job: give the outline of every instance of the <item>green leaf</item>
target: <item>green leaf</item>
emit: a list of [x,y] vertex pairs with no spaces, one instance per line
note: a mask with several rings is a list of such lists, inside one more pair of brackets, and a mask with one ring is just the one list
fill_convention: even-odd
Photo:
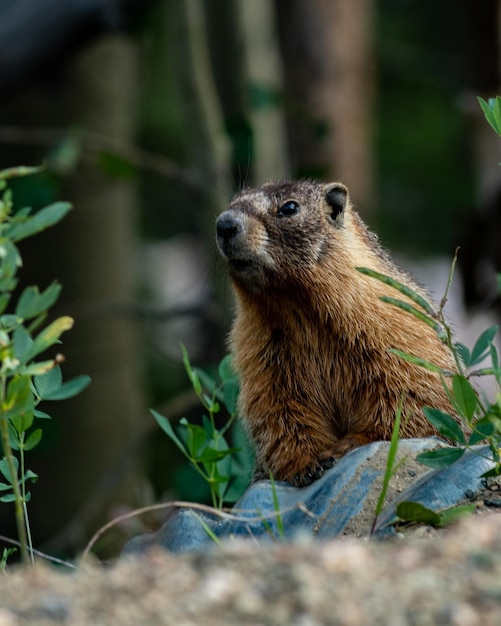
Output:
[[[217,384],[215,380],[207,373],[203,370],[199,368],[195,367],[192,371],[198,378],[200,382],[201,387],[203,387],[208,390],[209,393],[214,394],[217,390]],[[212,402],[212,399],[209,400],[209,406]],[[201,389],[199,393],[201,395]]]
[[401,520],[405,522],[412,522],[429,524],[433,526],[439,526],[441,522],[440,515],[432,510],[417,502],[407,501],[402,501],[396,507],[396,513]]
[[10,445],[13,450],[17,451],[20,449],[19,446],[19,434],[18,434],[16,429],[12,423],[13,422],[9,421],[8,426],[9,441]]
[[433,319],[429,317],[414,306],[408,303],[389,296],[381,296],[379,299],[384,302],[392,305],[412,315],[432,328],[437,333],[438,337],[442,339],[446,337],[446,333],[441,325]]
[[204,404],[207,408],[207,410],[209,410],[213,413],[218,413],[220,409],[220,407],[218,403],[214,401],[212,397],[211,397],[206,394],[201,394],[201,398]]
[[0,315],[4,312],[8,305],[11,297],[11,293],[3,293],[1,294],[0,295]]
[[51,419],[51,416],[48,414],[44,412],[37,409],[37,410],[34,411],[34,414],[35,418],[42,419]]
[[232,366],[232,355],[226,355],[220,363],[218,373],[223,383],[222,396],[221,398],[229,414],[234,416],[237,412],[237,404],[239,392],[239,380]]
[[[238,448],[229,448],[225,450],[218,450],[211,447],[207,447],[197,458],[197,462],[208,463],[212,463],[216,461],[220,461],[226,457],[230,456],[239,450]],[[225,479],[228,479],[228,476],[225,476]]]
[[406,353],[396,349],[389,349],[389,353],[390,352],[398,356],[408,362],[415,364],[428,370],[436,373],[440,373],[446,375],[451,373],[438,366],[420,357]]
[[55,360],[48,360],[46,361],[36,362],[24,367],[20,368],[19,373],[25,376],[40,376],[46,373],[55,367]]
[[463,344],[458,342],[458,343],[453,344],[457,352],[462,363],[464,363],[467,368],[470,361],[470,352],[468,348]]
[[72,328],[73,324],[73,318],[66,316],[64,316],[57,319],[43,330],[36,336],[32,347],[28,354],[27,360],[30,360],[40,353],[44,351],[57,342],[62,333]]
[[495,122],[498,134],[501,134],[501,99],[498,95],[494,98],[489,98],[489,104],[493,112]]
[[38,478],[38,475],[32,471],[31,470],[27,470],[21,482],[27,482],[25,481],[30,480],[34,483],[37,482]]
[[55,366],[46,373],[44,374],[35,376],[33,381],[37,395],[41,400],[45,400],[52,394],[56,393],[62,387],[62,374],[59,366]]
[[489,353],[489,347],[493,340],[498,330],[498,326],[494,325],[483,332],[477,340],[473,349],[469,360],[466,364],[469,368],[479,363],[487,357]]
[[200,395],[202,391],[202,386],[199,377],[197,373],[191,366],[188,353],[184,345],[181,343],[181,347],[183,358],[183,362],[186,371],[194,390],[197,395]]
[[461,414],[466,417],[469,422],[473,417],[478,404],[478,398],[469,380],[459,374],[455,374],[453,377],[453,383],[452,388],[454,399]]
[[225,379],[223,386],[223,400],[227,410],[230,415],[235,415],[238,410],[239,382],[237,377]]
[[186,447],[188,451],[193,459],[200,460],[200,455],[205,447],[207,442],[206,432],[203,427],[198,425],[189,423],[184,417],[180,421],[180,426],[185,429],[184,433],[185,435]]
[[7,285],[1,284],[1,291],[7,290],[7,286],[14,276],[18,269],[22,264],[22,260],[18,249],[11,241],[5,240],[0,246],[0,278],[2,281],[6,281]]
[[5,314],[0,317],[0,326],[3,330],[7,331],[11,331],[18,326],[20,322],[19,318],[15,315],[11,314]]
[[50,393],[46,393],[43,399],[52,401],[68,399],[75,396],[85,389],[91,382],[90,376],[86,375],[81,375],[65,382],[57,389]]
[[19,435],[25,432],[33,425],[34,415],[33,411],[28,413],[24,413],[15,417],[12,417],[10,421]]
[[492,367],[488,367],[484,368],[480,368],[469,373],[470,377],[484,376],[488,376],[492,375],[497,377],[501,376],[501,369],[496,369]]
[[0,502],[7,503],[11,503],[16,501],[16,498],[14,494],[8,494],[4,496],[1,496],[0,498]]
[[434,511],[417,502],[404,501],[398,504],[395,511],[402,521],[409,522],[423,523],[438,527],[444,527],[456,522],[461,518],[472,513],[475,509],[475,505],[461,505],[452,507],[439,512]]
[[20,361],[21,363],[25,363],[27,360],[27,356],[33,345],[33,340],[30,335],[25,328],[21,324],[15,328],[13,335],[12,341],[13,343],[14,357]]
[[216,436],[217,434],[217,430],[214,426],[214,425],[205,414],[202,417],[202,425],[206,434],[207,440],[209,441],[213,440]]
[[[395,471],[395,460],[398,448],[402,412],[403,398],[402,398],[399,403],[395,416],[395,420],[392,430],[390,445],[387,457],[386,466],[382,484],[375,510],[376,519],[382,510],[385,498],[388,490],[389,482]],[[372,528],[371,533],[372,535],[373,530]]]
[[468,441],[468,445],[474,445],[492,436],[496,429],[494,424],[490,420],[487,416],[477,421],[473,426],[473,431]]
[[466,504],[452,507],[444,510],[440,512],[440,526],[443,527],[448,526],[473,513],[474,513],[476,508],[474,504]]
[[496,477],[500,475],[501,473],[501,467],[499,466],[495,466],[495,467],[483,473],[480,477],[481,478],[485,478]]
[[236,375],[233,369],[232,364],[232,358],[231,354],[227,354],[221,361],[218,368],[218,374],[222,381],[234,378]]
[[44,324],[48,316],[48,312],[44,312],[33,318],[27,327],[28,332],[33,336],[35,330],[36,330]]
[[10,420],[19,417],[25,413],[32,414],[34,409],[34,400],[30,382],[30,377],[24,376],[14,376],[10,381],[7,387],[7,392],[2,409],[4,419]]
[[9,465],[5,458],[0,461],[0,472],[7,480],[12,486],[13,480],[17,480],[18,468],[18,462],[17,458],[13,457],[12,461],[14,466],[15,474],[14,478],[12,477]]
[[370,277],[374,278],[395,289],[407,297],[411,300],[427,313],[433,317],[435,313],[430,303],[423,297],[408,286],[393,278],[368,268],[361,267],[357,267],[356,270],[361,273]]
[[16,242],[40,232],[57,223],[67,214],[72,207],[68,202],[57,202],[40,210],[33,216],[18,222],[14,221],[11,225],[7,232],[7,237]]
[[35,430],[30,434],[25,442],[23,447],[26,452],[32,449],[37,446],[40,441],[42,437],[42,429],[41,428]]
[[498,96],[494,99],[489,99],[489,103],[480,97],[476,97],[481,107],[485,117],[488,122],[497,134],[501,136],[501,123],[499,120],[499,116],[496,116],[495,109],[496,100],[500,97]]
[[418,462],[426,466],[434,468],[442,468],[450,466],[462,456],[465,452],[464,448],[446,447],[448,448],[441,448],[424,452],[418,455],[416,459]]
[[0,170],[0,180],[5,180],[13,178],[26,176],[35,174],[40,172],[44,170],[46,166],[21,166]]
[[497,370],[499,369],[499,358],[497,350],[493,342],[490,346],[490,355],[492,363],[494,369]]
[[184,444],[178,437],[172,427],[168,419],[163,416],[154,410],[150,408],[150,412],[153,416],[162,430],[163,430],[185,456],[189,456],[187,452],[186,448]]
[[249,477],[243,470],[231,478],[229,482],[226,490],[224,493],[224,501],[228,503],[234,503],[238,501],[245,491],[249,485]]
[[465,440],[464,435],[458,423],[448,414],[436,408],[424,407],[423,412],[427,419],[441,435],[460,444],[465,444]]
[[38,287],[32,286],[25,288],[21,295],[17,304],[15,312],[20,318],[27,319],[31,319],[48,310],[57,300],[61,291],[61,285],[54,281],[44,292],[40,293]]

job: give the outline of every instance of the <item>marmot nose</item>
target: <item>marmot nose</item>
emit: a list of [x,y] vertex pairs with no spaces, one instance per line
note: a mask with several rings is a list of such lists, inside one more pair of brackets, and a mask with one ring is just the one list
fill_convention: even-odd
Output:
[[226,211],[219,216],[216,222],[216,226],[217,236],[225,242],[228,242],[240,232],[242,227],[240,220],[235,215],[229,211]]

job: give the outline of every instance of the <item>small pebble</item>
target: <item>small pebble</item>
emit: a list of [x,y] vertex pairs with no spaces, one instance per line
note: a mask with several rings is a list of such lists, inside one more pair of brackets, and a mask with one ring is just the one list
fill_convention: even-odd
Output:
[[489,507],[492,507],[501,508],[501,497],[493,497],[489,498],[485,498],[484,500],[484,504]]

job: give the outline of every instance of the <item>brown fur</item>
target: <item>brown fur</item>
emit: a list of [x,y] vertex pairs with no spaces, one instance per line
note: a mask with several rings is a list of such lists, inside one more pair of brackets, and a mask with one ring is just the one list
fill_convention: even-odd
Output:
[[362,265],[392,276],[424,295],[419,287],[395,266],[351,206],[346,188],[338,183],[286,182],[272,183],[236,195],[229,208],[217,219],[218,246],[229,268],[236,295],[236,315],[230,338],[235,364],[241,380],[240,411],[256,449],[256,477],[267,477],[271,471],[274,478],[302,486],[319,477],[332,458],[367,442],[390,439],[398,404],[404,396],[402,437],[419,437],[435,434],[420,409],[427,404],[451,413],[452,409],[438,375],[408,363],[388,351],[391,347],[420,356],[449,370],[455,370],[452,358],[432,329],[409,314],[378,300],[384,294],[402,298],[395,290],[354,270]]

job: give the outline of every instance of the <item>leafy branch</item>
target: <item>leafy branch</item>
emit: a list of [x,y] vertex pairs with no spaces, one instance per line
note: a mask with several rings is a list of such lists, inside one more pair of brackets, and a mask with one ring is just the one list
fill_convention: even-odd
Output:
[[3,457],[0,461],[0,502],[14,504],[21,556],[24,562],[33,561],[33,551],[27,506],[31,496],[26,484],[37,481],[38,476],[26,467],[25,454],[37,446],[42,438],[42,428],[35,426],[35,421],[51,417],[38,409],[43,400],[61,400],[72,397],[84,389],[90,382],[89,376],[80,376],[63,383],[60,365],[65,358],[60,354],[44,360],[35,360],[59,342],[61,335],[73,326],[73,319],[63,315],[44,327],[49,310],[59,298],[61,286],[55,282],[41,292],[37,286],[26,286],[14,303],[13,296],[18,284],[17,272],[23,263],[17,243],[52,226],[61,220],[72,207],[66,202],[56,202],[33,214],[29,207],[14,211],[12,194],[6,183],[10,178],[37,173],[41,168],[18,167],[0,171],[0,292],[0,434]]
[[[224,502],[233,502],[237,500],[248,485],[249,479],[239,458],[240,448],[229,446],[227,439],[227,434],[237,416],[238,380],[231,366],[231,358],[228,354],[221,362],[218,369],[218,381],[201,369],[192,367],[186,348],[182,346],[183,362],[193,388],[200,401],[205,412],[202,417],[202,425],[189,422],[185,417],[180,420],[177,434],[168,419],[151,409],[151,413],[159,425],[187,459],[195,470],[208,483],[213,507],[221,509]],[[220,413],[222,404],[226,407],[229,417],[225,424],[219,428],[216,423],[216,416]]]
[[[445,318],[444,311],[456,263],[458,250],[456,250],[444,295],[437,311],[417,292],[399,281],[367,268],[357,268],[358,271],[393,288],[408,300],[404,300],[382,295],[381,300],[412,315],[432,328],[445,346],[450,350],[456,365],[456,371],[452,372],[417,356],[394,349],[389,350],[403,360],[438,374],[455,412],[472,433],[467,437],[454,416],[432,407],[424,407],[422,412],[438,433],[453,442],[455,446],[428,451],[418,455],[417,460],[430,467],[438,468],[448,466],[461,457],[466,450],[484,440],[488,442],[496,466],[484,475],[497,475],[501,473],[501,460],[499,450],[501,439],[501,371],[497,349],[493,343],[498,327],[494,326],[484,331],[477,340],[471,352],[465,345],[454,341],[452,330]],[[481,399],[470,381],[473,376],[495,376],[499,389],[495,402],[490,403]],[[486,368],[473,369],[490,356],[492,365]],[[447,384],[446,379],[452,379],[451,384]]]

